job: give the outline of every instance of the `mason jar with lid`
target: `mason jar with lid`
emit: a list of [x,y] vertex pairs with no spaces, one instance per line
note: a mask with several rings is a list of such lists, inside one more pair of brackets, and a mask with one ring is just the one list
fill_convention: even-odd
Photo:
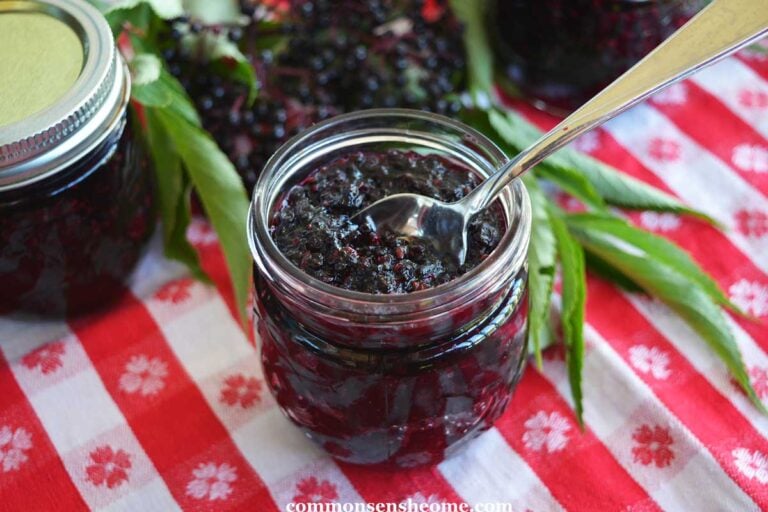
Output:
[[494,0],[489,3],[487,23],[499,64],[505,76],[519,92],[540,107],[560,114],[573,111],[617,78],[679,28],[709,1],[705,0]]
[[107,303],[120,293],[153,228],[154,222],[151,180],[148,160],[127,113],[131,83],[127,68],[117,49],[107,22],[97,10],[83,0],[22,0],[0,3],[0,312],[21,311],[50,315],[73,314]]
[[525,361],[527,325],[527,252],[532,223],[529,199],[521,180],[505,190],[497,203],[505,228],[497,246],[478,266],[451,281],[429,289],[396,295],[366,293],[335,287],[305,273],[282,253],[271,236],[276,210],[294,185],[308,182],[307,176],[328,162],[348,154],[365,154],[396,150],[425,157],[434,155],[454,161],[479,177],[487,177],[507,159],[485,136],[462,124],[434,114],[396,109],[365,111],[341,116],[319,124],[288,142],[269,160],[254,191],[249,220],[249,239],[256,264],[256,328],[260,338],[265,379],[281,410],[312,439],[334,456],[350,463],[402,467],[438,462],[474,436],[490,427],[506,408]]

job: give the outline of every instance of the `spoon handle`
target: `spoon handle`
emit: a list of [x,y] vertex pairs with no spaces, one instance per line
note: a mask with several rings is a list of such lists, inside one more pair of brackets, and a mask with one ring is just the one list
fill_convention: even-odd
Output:
[[633,67],[486,180],[464,199],[473,213],[486,208],[511,181],[580,135],[604,123],[662,89],[729,55],[744,46],[768,34],[768,0],[715,0]]

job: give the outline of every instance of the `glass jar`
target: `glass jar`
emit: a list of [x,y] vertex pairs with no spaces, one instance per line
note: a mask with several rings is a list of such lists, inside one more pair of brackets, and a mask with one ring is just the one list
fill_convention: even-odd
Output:
[[521,181],[506,189],[499,200],[507,228],[498,247],[481,264],[459,278],[435,288],[401,295],[373,295],[334,287],[306,275],[280,252],[269,234],[272,211],[285,192],[323,164],[348,152],[398,149],[449,158],[486,177],[507,159],[496,146],[477,131],[441,116],[408,110],[387,109],[364,111],[337,117],[318,125],[288,142],[270,159],[255,188],[249,221],[249,239],[256,264],[256,320],[266,381],[283,412],[313,440],[340,460],[359,464],[404,467],[437,462],[486,429],[502,414],[523,368],[526,351],[527,303],[527,253],[531,224],[530,203]]
[[[60,55],[54,51],[56,62],[42,61],[20,67],[13,86],[5,88],[1,101],[31,102],[22,108],[0,109],[0,312],[20,311],[51,315],[76,314],[107,303],[123,290],[125,281],[137,261],[154,226],[150,169],[143,146],[136,136],[126,113],[131,89],[127,69],[114,44],[108,24],[96,9],[79,0],[47,0],[0,3],[0,32],[23,40],[8,41],[0,34],[0,45],[14,45],[15,58],[30,60],[23,52],[35,50],[33,41],[24,41],[24,37],[58,34],[53,42],[71,48]],[[30,100],[20,88],[29,87],[35,76],[23,76],[27,73],[58,73],[50,80],[55,83],[64,73],[71,72],[70,81],[43,92]],[[2,30],[3,26],[20,29],[16,36]],[[71,66],[61,67],[61,59],[71,59]]]
[[680,27],[706,4],[707,0],[499,0],[491,2],[487,18],[497,58],[507,79],[525,96],[532,100],[537,106],[559,113],[566,113],[576,109],[622,74]]

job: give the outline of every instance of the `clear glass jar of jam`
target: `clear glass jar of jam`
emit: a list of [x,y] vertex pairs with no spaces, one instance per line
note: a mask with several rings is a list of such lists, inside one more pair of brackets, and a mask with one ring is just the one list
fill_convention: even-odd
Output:
[[[275,241],[276,221],[282,205],[292,204],[292,189],[316,183],[318,168],[335,178],[334,164],[351,161],[365,175],[366,155],[395,169],[390,158],[405,158],[406,171],[393,181],[420,180],[414,160],[423,158],[433,168],[445,166],[465,169],[479,181],[505,161],[505,156],[484,136],[461,124],[434,114],[399,109],[366,111],[340,116],[320,124],[288,142],[269,161],[254,191],[249,222],[249,239],[256,264],[256,328],[261,340],[262,360],[266,381],[280,408],[305,434],[338,459],[352,463],[390,467],[407,467],[438,462],[491,425],[504,411],[525,362],[527,322],[527,253],[531,224],[530,204],[524,186],[518,181],[506,191],[494,207],[504,226],[496,246],[471,269],[440,285],[424,288],[415,285],[409,293],[364,292],[340,287],[333,277],[316,271],[314,278],[289,259]],[[369,270],[373,277],[389,268],[384,254]],[[323,259],[327,263],[349,248],[327,250]],[[315,226],[308,226],[306,237],[313,237]],[[394,253],[415,248],[395,246]]]
[[506,78],[524,95],[540,107],[559,113],[565,113],[576,109],[622,74],[681,26],[706,4],[706,0],[498,0],[490,3],[487,19],[497,58]]
[[0,68],[14,69],[14,80],[0,81],[0,184],[0,312],[21,311],[49,315],[76,314],[107,303],[119,294],[139,257],[155,224],[148,159],[128,119],[127,108],[131,91],[128,70],[114,44],[108,23],[95,8],[80,0],[0,2]]

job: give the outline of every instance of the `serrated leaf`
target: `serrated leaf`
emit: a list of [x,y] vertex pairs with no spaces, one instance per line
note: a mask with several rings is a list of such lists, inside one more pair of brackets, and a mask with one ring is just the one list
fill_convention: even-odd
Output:
[[[166,109],[190,123],[199,127],[201,123],[199,117],[186,92],[176,78],[162,68],[156,80],[146,83],[133,85],[131,94],[133,99],[146,107]],[[144,55],[136,56],[135,60]]]
[[160,77],[163,65],[160,59],[156,56],[152,54],[141,54],[134,57],[129,64],[133,87],[141,87],[158,80]]
[[[570,168],[560,168],[555,170],[549,166],[541,166],[536,169],[537,176],[553,183],[591,207],[600,210],[605,209],[605,203],[600,195],[587,178],[582,173]],[[498,110],[491,110],[488,115],[490,126],[498,133],[501,138],[510,144],[517,137],[514,132],[517,128],[508,122],[507,117]]]
[[[172,19],[183,15],[184,11],[181,0],[122,0],[112,4],[107,13],[108,18],[113,12],[123,10],[123,11],[130,10],[142,4],[148,5],[161,19]],[[216,0],[216,3],[222,0]]]
[[633,251],[644,255],[672,268],[685,277],[707,294],[713,301],[738,313],[744,314],[736,305],[732,303],[716,282],[698,265],[688,253],[667,239],[635,227],[625,220],[611,215],[591,213],[569,215],[568,224],[571,229],[589,230],[593,232],[593,236],[614,237],[613,243],[617,246],[621,244],[626,251]]
[[486,1],[450,0],[451,10],[464,25],[464,36],[465,50],[467,54],[468,79],[470,92],[475,96],[476,101],[481,97],[486,99],[490,96],[493,85],[493,54],[487,36],[485,17]]
[[527,177],[525,181],[531,201],[532,211],[532,226],[528,260],[529,275],[528,279],[529,299],[529,343],[535,356],[538,366],[542,367],[542,341],[549,329],[550,306],[557,258],[557,245],[550,221],[547,209],[547,200],[534,179]]
[[258,81],[252,65],[248,59],[241,51],[238,46],[227,37],[226,30],[216,33],[205,31],[197,34],[186,33],[182,39],[182,45],[186,53],[199,56],[204,61],[209,61],[222,63],[220,71],[234,79],[248,86],[248,103],[252,104],[256,97],[258,90]]
[[202,21],[207,24],[231,24],[238,23],[242,17],[238,2],[235,0],[183,0],[182,3],[185,10],[189,15]]
[[571,225],[571,231],[587,250],[591,252],[639,285],[648,293],[658,298],[672,309],[691,326],[721,359],[758,409],[765,413],[768,412],[754,391],[735,339],[725,320],[723,312],[705,291],[680,272],[658,260],[639,253],[628,252],[617,237],[606,237],[604,233],[588,227]]
[[585,258],[586,267],[598,276],[608,281],[613,283],[622,289],[631,292],[643,292],[642,288],[628,277],[599,257],[594,253],[586,251]]
[[768,47],[762,45],[762,44],[758,43],[754,43],[754,44],[748,46],[747,49],[751,52],[763,55],[768,55]]
[[181,161],[174,146],[156,112],[152,107],[144,110],[150,152],[155,168],[157,194],[162,223],[165,257],[179,261],[187,266],[196,279],[206,282],[210,281],[201,266],[198,255],[185,236],[191,217],[190,192],[191,186],[182,168]]
[[142,2],[131,2],[135,5],[125,7],[117,6],[113,7],[103,14],[105,16],[114,36],[118,37],[123,30],[125,26],[130,25],[134,27],[147,27],[153,14],[151,7],[148,3]]
[[562,212],[549,203],[549,216],[552,229],[556,239],[562,277],[562,302],[561,321],[566,349],[566,361],[569,379],[577,420],[583,429],[583,398],[581,381],[584,355],[584,327],[586,296],[586,283],[584,253],[583,249],[570,233],[562,217]]
[[241,180],[234,167],[207,132],[166,110],[158,110],[157,113],[176,149],[202,203],[203,207],[219,238],[228,268],[241,320],[245,322],[245,310],[248,292],[251,282],[252,261],[246,239],[246,221],[249,202]]
[[[568,148],[563,148],[546,159],[537,166],[537,173],[546,168],[549,174],[574,172],[582,174],[591,184],[604,201],[611,205],[631,209],[660,211],[691,215],[716,225],[716,221],[707,215],[683,204],[673,197],[641,181],[626,175],[602,162]],[[518,114],[507,110],[502,115],[507,120],[507,129],[504,133],[504,140],[515,153],[523,150],[531,145],[542,135],[541,131]]]

